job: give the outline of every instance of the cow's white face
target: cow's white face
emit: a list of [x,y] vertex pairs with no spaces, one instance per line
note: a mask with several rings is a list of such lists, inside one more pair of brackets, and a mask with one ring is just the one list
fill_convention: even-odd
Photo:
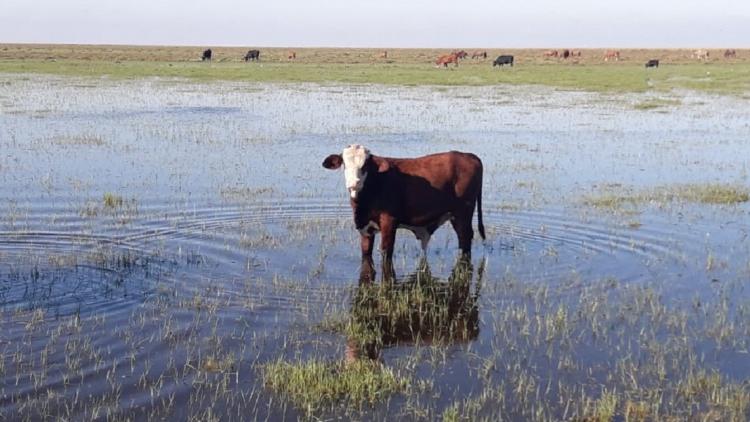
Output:
[[355,144],[347,147],[343,150],[342,155],[343,160],[346,186],[351,198],[356,200],[359,193],[362,189],[368,172],[364,171],[364,166],[370,154],[368,149],[361,145]]

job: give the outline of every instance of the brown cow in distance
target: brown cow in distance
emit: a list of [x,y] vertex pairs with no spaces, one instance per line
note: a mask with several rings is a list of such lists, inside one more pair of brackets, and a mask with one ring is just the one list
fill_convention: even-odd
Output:
[[557,58],[559,55],[558,51],[554,50],[549,50],[545,52],[544,53],[544,57],[553,57]]
[[480,58],[485,59],[487,58],[487,52],[485,51],[474,51],[471,56],[472,59]]
[[451,54],[455,54],[458,59],[464,59],[470,55],[465,51],[463,50],[458,50],[460,51],[455,51],[451,52]]
[[459,58],[458,58],[457,54],[453,53],[451,54],[445,55],[438,57],[438,58],[435,63],[436,67],[438,67],[442,65],[446,68],[447,68],[449,63],[454,63],[454,66],[457,67]]
[[287,56],[289,61],[290,60],[295,60],[297,58],[296,53],[295,51],[288,51]]
[[607,50],[604,54],[604,59],[605,61],[609,61],[611,59],[617,61],[619,61],[620,56],[620,52],[615,50]]
[[475,154],[452,151],[415,158],[392,158],[373,155],[363,145],[349,145],[339,154],[330,154],[322,163],[323,167],[333,170],[344,167],[345,185],[350,197],[355,226],[361,237],[362,265],[373,267],[372,255],[375,235],[380,231],[383,275],[390,279],[393,274],[392,259],[397,228],[413,231],[425,251],[433,233],[445,222],[450,221],[458,237],[459,247],[463,256],[470,257],[473,234],[472,219],[476,207],[478,218],[478,227],[481,238],[485,238],[481,204],[483,166],[481,161]]
[[561,55],[561,56],[563,59],[567,59],[570,55],[571,54],[569,49],[564,49]]
[[726,51],[725,49],[724,56],[726,58],[736,58],[736,50],[734,49],[727,49]]
[[387,59],[388,58],[388,54],[387,50],[385,50],[381,52],[379,57],[383,59]]

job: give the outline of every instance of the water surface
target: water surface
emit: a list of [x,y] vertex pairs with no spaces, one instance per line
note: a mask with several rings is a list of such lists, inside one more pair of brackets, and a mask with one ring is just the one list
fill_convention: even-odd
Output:
[[[750,277],[749,204],[716,205],[676,202],[643,203],[624,210],[595,209],[583,198],[617,189],[643,190],[687,184],[748,185],[747,141],[750,135],[748,100],[691,93],[609,95],[502,86],[453,88],[294,84],[191,83],[159,79],[119,81],[4,75],[0,103],[0,360],[0,415],[84,419],[94,417],[241,418],[291,417],[304,412],[262,385],[262,365],[277,358],[343,360],[348,352],[346,334],[319,328],[329,318],[357,318],[359,251],[341,174],[321,168],[323,158],[351,143],[363,143],[378,155],[403,157],[453,149],[475,152],[485,165],[483,208],[488,240],[474,242],[469,308],[471,335],[419,346],[415,338],[387,342],[375,359],[433,387],[359,410],[356,417],[380,419],[388,412],[429,419],[490,389],[508,400],[501,406],[484,404],[483,415],[529,416],[530,409],[507,382],[527,376],[543,388],[534,394],[551,403],[556,396],[598,395],[619,386],[610,376],[626,363],[642,362],[642,385],[654,379],[643,361],[679,350],[661,378],[675,381],[700,369],[719,374],[727,382],[743,383],[749,377],[746,282]],[[408,231],[398,233],[395,265],[404,290],[415,280],[435,282],[440,296],[456,294],[450,283],[458,245],[448,224],[433,237],[423,268],[420,245]],[[645,351],[643,337],[653,334],[653,345],[672,340],[672,315],[684,316],[685,345]],[[562,308],[568,327],[540,344],[533,333]],[[634,106],[655,96],[677,100],[656,110],[641,111]],[[551,404],[543,409],[551,420],[585,412]],[[611,335],[597,338],[596,325],[610,319]],[[730,326],[731,337],[711,334]]]

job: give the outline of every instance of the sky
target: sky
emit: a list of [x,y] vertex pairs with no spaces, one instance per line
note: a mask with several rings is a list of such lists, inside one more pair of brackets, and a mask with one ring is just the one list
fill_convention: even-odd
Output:
[[628,47],[635,48],[750,47],[750,0],[598,0],[513,0],[210,0],[0,0],[0,43],[57,43],[214,46],[311,47],[396,47],[577,48]]

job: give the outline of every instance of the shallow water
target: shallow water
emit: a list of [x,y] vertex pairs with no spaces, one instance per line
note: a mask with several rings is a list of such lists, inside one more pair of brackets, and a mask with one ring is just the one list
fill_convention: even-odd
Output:
[[[435,347],[415,347],[413,341],[387,346],[377,359],[394,366],[408,366],[416,379],[432,379],[434,392],[365,409],[358,417],[377,418],[390,411],[431,419],[453,402],[468,399],[509,369],[477,382],[478,360],[494,360],[497,369],[526,352],[541,380],[584,385],[582,371],[560,372],[532,341],[512,350],[498,340],[509,309],[519,305],[540,306],[528,293],[550,290],[538,316],[562,306],[582,306],[577,300],[604,283],[617,284],[611,303],[628,304],[630,289],[653,289],[664,306],[679,310],[703,301],[707,309],[730,296],[728,317],[742,326],[748,295],[743,285],[750,277],[749,204],[723,206],[674,202],[640,204],[635,211],[596,210],[582,200],[612,186],[642,189],[688,183],[748,185],[747,141],[750,137],[749,101],[687,93],[661,94],[679,103],[646,112],[633,107],[654,95],[605,95],[523,87],[454,88],[216,83],[200,84],[164,80],[110,81],[4,75],[0,103],[0,316],[4,327],[0,336],[0,415],[87,417],[106,415],[183,418],[294,416],[299,410],[263,387],[259,367],[277,357],[344,359],[346,339],[342,334],[314,329],[325,317],[350,314],[359,274],[358,244],[340,173],[321,168],[322,158],[354,142],[366,144],[375,155],[410,156],[453,149],[475,152],[485,165],[483,208],[488,240],[473,242],[474,265],[484,268],[478,301],[479,319],[477,336],[443,345],[441,363],[425,358]],[[702,365],[740,383],[750,377],[750,364],[742,353],[750,338],[740,329],[730,347],[698,337],[688,348],[707,357]],[[456,237],[447,225],[434,236],[427,255],[432,277],[448,280],[456,257]],[[615,352],[581,337],[568,353],[579,367],[605,367],[636,349]],[[420,245],[409,232],[398,232],[395,264],[398,276],[419,275]],[[625,340],[642,328],[635,322],[618,331]],[[588,376],[604,384],[606,369]],[[507,415],[524,415],[524,410],[512,408]],[[695,318],[696,330],[709,318]],[[430,409],[424,416],[415,407]]]

